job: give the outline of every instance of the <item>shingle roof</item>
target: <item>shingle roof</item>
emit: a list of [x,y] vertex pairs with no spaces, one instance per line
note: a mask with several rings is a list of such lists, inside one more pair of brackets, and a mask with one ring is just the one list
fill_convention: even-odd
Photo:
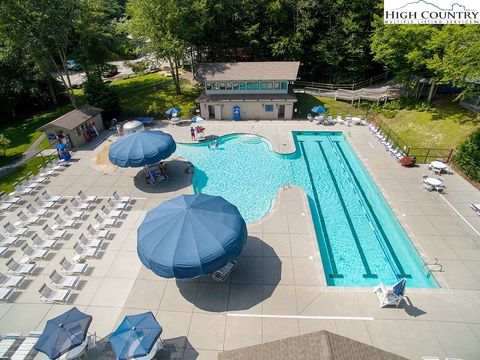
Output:
[[209,101],[213,102],[218,101],[297,101],[297,98],[293,91],[290,90],[287,94],[265,94],[261,93],[257,94],[207,94],[204,90],[196,100],[198,102],[204,102]]
[[316,332],[258,345],[223,352],[218,355],[218,360],[242,360],[246,359],[265,360],[335,360],[405,360],[406,358],[400,356],[354,340],[324,330]]
[[197,81],[223,81],[246,80],[284,80],[293,81],[297,79],[298,70],[300,63],[292,61],[279,61],[277,62],[245,62],[223,63],[202,63],[197,65],[196,76]]
[[87,104],[78,108],[67,113],[45,125],[39,128],[40,131],[47,127],[53,125],[69,130],[73,130],[80,125],[103,111],[102,109]]

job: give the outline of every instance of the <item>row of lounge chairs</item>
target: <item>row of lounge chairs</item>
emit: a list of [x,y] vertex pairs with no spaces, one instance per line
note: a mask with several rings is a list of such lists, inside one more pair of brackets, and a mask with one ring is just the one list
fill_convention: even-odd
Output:
[[21,334],[13,333],[7,334],[0,339],[0,359],[20,360],[29,359],[34,352],[33,347],[42,333],[34,331],[29,333],[26,337],[22,337]]
[[376,127],[375,124],[371,124],[367,126],[371,131],[374,136],[385,146],[386,150],[387,151],[398,161],[407,155],[403,152],[403,151],[393,144],[390,140],[382,131],[382,130]]

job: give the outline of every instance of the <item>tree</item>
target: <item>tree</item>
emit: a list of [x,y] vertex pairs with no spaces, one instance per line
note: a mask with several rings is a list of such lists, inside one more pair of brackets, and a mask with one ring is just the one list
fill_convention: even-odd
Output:
[[193,38],[193,32],[186,30],[202,18],[203,4],[203,0],[130,0],[127,4],[127,14],[131,17],[128,26],[132,34],[137,37],[144,39],[148,49],[160,59],[164,59],[168,61],[171,73],[177,94],[181,93],[179,73],[179,67],[185,57]]
[[2,134],[0,134],[0,150],[1,148],[3,152],[3,156],[6,156],[6,151],[9,146],[10,146],[11,142],[11,141]]
[[117,94],[112,90],[110,86],[104,83],[99,74],[95,76],[92,72],[84,84],[84,90],[86,101],[88,104],[96,106],[104,110],[103,113],[103,119],[109,120],[116,116],[120,110],[119,105],[119,100]]
[[469,176],[476,181],[480,181],[480,129],[476,129],[463,143],[461,143],[458,147],[453,159],[454,163],[458,166]]

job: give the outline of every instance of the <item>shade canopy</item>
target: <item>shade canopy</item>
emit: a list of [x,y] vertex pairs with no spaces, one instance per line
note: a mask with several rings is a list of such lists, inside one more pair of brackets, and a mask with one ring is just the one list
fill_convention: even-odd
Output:
[[56,359],[71,350],[80,345],[85,341],[88,329],[92,320],[92,316],[86,314],[74,307],[65,313],[50,320],[48,320],[42,334],[34,346],[35,350],[45,353],[50,359]]
[[318,105],[319,106],[315,106],[311,108],[311,111],[315,113],[324,113],[328,111],[328,108]]
[[144,131],[142,132],[134,132],[120,138],[111,145],[109,152],[109,159],[112,163],[121,167],[140,167],[146,165],[153,164],[167,158],[176,151],[176,143],[171,135],[160,131]]
[[177,114],[180,113],[181,109],[178,107],[172,107],[168,109],[165,112],[166,115],[171,115],[177,113]]
[[196,123],[204,121],[205,119],[199,116],[196,116],[192,118],[192,122]]
[[144,125],[142,122],[135,120],[131,120],[133,121],[129,121],[123,125],[123,130],[124,134],[126,134],[137,131],[144,131],[145,129]]
[[109,340],[116,355],[118,360],[123,360],[132,359],[145,356],[149,354],[162,332],[162,328],[157,321],[151,311],[140,314],[127,316],[118,327],[113,334],[109,336]]
[[137,232],[137,252],[142,263],[156,274],[166,278],[175,277],[181,279],[187,279],[210,274],[222,267],[239,255],[247,241],[247,228],[244,220],[236,207],[221,197],[202,194],[196,195],[183,195],[168,201],[149,211]]

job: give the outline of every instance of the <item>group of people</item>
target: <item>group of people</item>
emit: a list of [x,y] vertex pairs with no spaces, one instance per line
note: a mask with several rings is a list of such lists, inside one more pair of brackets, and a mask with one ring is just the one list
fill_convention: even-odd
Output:
[[[213,145],[215,149],[218,149],[218,145],[219,145],[217,140],[214,140]],[[210,150],[211,148],[211,143],[208,143],[207,145]]]
[[81,125],[85,139],[87,142],[91,140],[93,138],[99,135],[99,133],[94,122],[90,122],[92,123],[86,123],[82,125]]
[[196,137],[201,137],[200,141],[204,139],[204,130],[206,129],[200,126],[196,126],[194,129],[194,127],[190,127],[190,130],[191,140],[194,141],[198,138]]

